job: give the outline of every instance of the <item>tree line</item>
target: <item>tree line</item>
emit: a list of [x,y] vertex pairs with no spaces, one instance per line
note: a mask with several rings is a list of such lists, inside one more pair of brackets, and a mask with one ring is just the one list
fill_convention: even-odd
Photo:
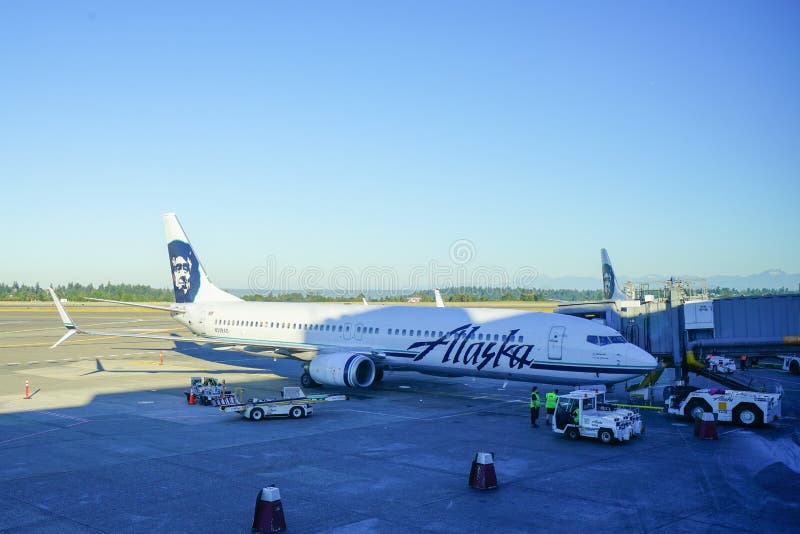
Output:
[[[532,302],[553,301],[575,302],[603,300],[602,290],[560,289],[502,288],[461,286],[441,289],[443,299],[448,302],[524,301]],[[174,297],[171,289],[154,288],[144,284],[114,284],[110,282],[96,286],[71,282],[65,285],[59,285],[54,288],[61,299],[80,300],[87,297],[136,302],[150,301],[163,302],[173,301]],[[328,295],[317,292],[272,292],[265,294],[251,294],[242,296],[243,300],[266,302],[361,302],[365,294],[347,295]],[[32,286],[14,282],[10,284],[0,283],[0,301],[50,301],[49,293],[38,283]],[[715,298],[738,296],[761,296],[793,293],[788,289],[753,288],[741,290],[717,287],[708,290],[709,296]],[[418,299],[422,302],[434,302],[434,294],[431,289],[413,292],[400,292],[370,298],[370,302],[405,302],[411,299]]]
[[[80,300],[87,297],[136,302],[151,301],[173,301],[173,294],[172,290],[154,288],[150,286],[141,284],[114,284],[110,282],[96,286],[92,284],[85,285],[72,282],[65,285],[58,285],[54,288],[59,297],[71,300]],[[32,286],[14,282],[10,284],[0,283],[0,300],[11,301],[50,301],[50,296],[46,289],[41,287],[39,282]]]

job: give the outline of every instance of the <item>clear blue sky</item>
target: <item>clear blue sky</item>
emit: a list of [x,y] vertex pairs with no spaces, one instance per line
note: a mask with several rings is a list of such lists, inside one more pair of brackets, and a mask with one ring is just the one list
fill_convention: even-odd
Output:
[[31,2],[0,2],[0,223],[3,229],[0,282],[132,281],[167,287],[169,274],[160,214],[176,211],[212,277],[224,287],[246,287],[252,271],[274,254],[279,266],[363,269],[368,266],[392,266],[402,276],[416,265],[449,264],[450,244],[465,238],[475,247],[471,266],[498,266],[511,272],[528,265],[547,275],[599,276],[599,247],[608,247],[618,271],[630,274],[747,274],[774,268],[800,273],[800,2],[588,2],[565,5],[533,2]]

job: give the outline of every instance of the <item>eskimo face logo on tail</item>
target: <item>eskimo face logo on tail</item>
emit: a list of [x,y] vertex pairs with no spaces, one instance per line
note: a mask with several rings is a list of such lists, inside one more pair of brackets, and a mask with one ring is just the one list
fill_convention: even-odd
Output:
[[602,266],[603,281],[604,299],[611,299],[614,294],[615,290],[614,272],[610,265],[605,262]]
[[175,297],[176,302],[181,303],[189,303],[193,302],[200,286],[200,279],[198,262],[191,247],[185,242],[174,240],[168,244],[168,250],[170,258]]

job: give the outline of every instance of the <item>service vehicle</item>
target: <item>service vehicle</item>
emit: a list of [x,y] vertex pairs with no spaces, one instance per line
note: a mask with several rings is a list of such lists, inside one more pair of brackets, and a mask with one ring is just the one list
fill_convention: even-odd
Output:
[[737,369],[736,363],[733,359],[718,355],[709,355],[707,362],[707,370],[711,372],[727,374],[734,373]]
[[665,399],[666,408],[668,413],[696,419],[700,419],[704,413],[712,413],[717,421],[728,422],[734,422],[746,427],[753,427],[771,423],[781,417],[781,404],[782,392],[772,393],[719,389],[721,388],[696,389],[690,386],[676,386]]
[[253,398],[241,403],[234,402],[228,397],[222,397],[215,400],[214,404],[224,412],[237,412],[247,419],[254,421],[259,421],[266,418],[285,417],[296,419],[307,417],[313,414],[313,404],[321,402],[328,402],[348,399],[347,395],[336,394],[332,395],[306,395],[300,387],[284,387],[280,399],[263,399]]
[[214,377],[191,377],[190,382],[190,387],[185,393],[188,403],[193,394],[196,402],[205,405],[211,405],[214,400],[226,395],[231,392],[226,390],[226,385],[224,380],[219,380]]
[[599,439],[606,444],[615,441],[629,441],[632,437],[641,435],[644,431],[644,425],[640,414],[634,410],[618,407],[613,404],[605,402],[605,393],[601,391],[587,390],[576,390],[567,394],[559,395],[555,412],[552,422],[552,430],[574,440],[580,437],[587,437]]
[[790,354],[783,357],[783,370],[788,371],[792,374],[800,374],[800,355]]

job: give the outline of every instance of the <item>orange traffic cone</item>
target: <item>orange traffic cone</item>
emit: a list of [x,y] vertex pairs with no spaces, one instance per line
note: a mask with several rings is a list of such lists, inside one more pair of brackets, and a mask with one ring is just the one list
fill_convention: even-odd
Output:
[[286,529],[286,524],[280,496],[279,489],[272,485],[261,490],[257,496],[253,523],[251,531],[255,534],[262,534],[278,532]]
[[493,458],[495,454],[491,453],[480,452],[475,454],[472,464],[469,479],[469,486],[476,489],[494,489],[498,487],[494,463]]
[[195,396],[193,392],[192,391],[189,395],[188,402],[190,405],[194,405],[195,403]]

